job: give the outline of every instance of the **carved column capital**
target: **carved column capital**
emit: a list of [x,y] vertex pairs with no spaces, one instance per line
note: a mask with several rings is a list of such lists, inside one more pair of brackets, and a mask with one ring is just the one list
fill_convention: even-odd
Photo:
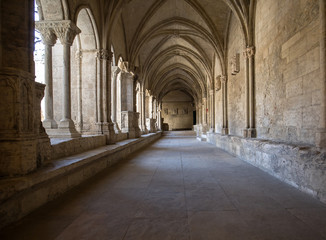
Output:
[[210,90],[209,91],[209,95],[212,96],[214,94],[214,90],[212,89]]
[[100,52],[100,56],[102,60],[111,61],[112,61],[112,59],[113,53],[110,51],[106,49],[101,49]]
[[62,44],[72,45],[74,39],[76,35],[80,33],[81,31],[72,21],[68,20],[63,20],[61,21],[53,21],[51,22],[53,30],[59,39]]
[[249,46],[251,47],[247,47],[244,52],[244,56],[247,58],[252,58],[255,54],[255,47],[253,46]]
[[41,34],[43,44],[46,45],[52,46],[55,45],[57,38],[52,27],[50,23],[45,21],[39,21],[35,22],[35,27]]

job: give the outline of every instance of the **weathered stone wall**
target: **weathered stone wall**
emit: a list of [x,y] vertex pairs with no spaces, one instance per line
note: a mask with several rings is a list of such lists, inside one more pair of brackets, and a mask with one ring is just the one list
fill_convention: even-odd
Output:
[[169,126],[169,130],[180,129],[192,129],[193,125],[193,109],[192,102],[167,102],[162,104],[162,109],[164,121],[165,124],[166,122]]
[[234,136],[223,136],[219,134],[212,134],[212,133],[207,135],[209,142],[224,150],[257,167],[303,191],[310,194],[323,202],[326,202],[326,187],[325,183],[326,179],[325,171],[326,167],[326,155],[324,152],[320,152],[311,147],[300,146],[280,143],[266,140],[250,139]]
[[163,98],[162,109],[162,118],[164,118],[164,123],[167,123],[169,126],[169,130],[178,129],[192,129],[193,125],[193,100],[187,95],[179,91],[173,91],[168,94]]
[[321,89],[321,80],[319,76],[319,25],[318,18],[319,10],[318,6],[319,0],[302,0],[304,1],[290,0],[286,1],[280,0],[257,0],[255,41],[256,43],[255,69],[256,99],[256,115],[257,133],[259,138],[263,138],[286,141],[290,142],[314,144],[314,136],[320,116]]
[[[245,76],[246,76],[245,59],[242,53],[243,53],[245,44],[243,35],[238,19],[233,15],[230,22],[229,36],[228,49],[228,61],[227,63],[229,67],[227,83],[228,97],[228,120],[229,134],[233,135],[242,136],[243,134],[243,130],[246,126],[245,117],[246,112],[245,111],[246,104],[245,85],[246,81]],[[232,59],[237,53],[239,57],[240,71],[234,75],[231,74],[231,63]]]

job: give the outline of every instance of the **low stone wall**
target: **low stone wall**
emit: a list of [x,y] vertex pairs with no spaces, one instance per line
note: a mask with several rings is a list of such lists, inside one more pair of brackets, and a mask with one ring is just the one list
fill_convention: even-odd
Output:
[[161,132],[144,135],[136,139],[129,139],[112,145],[108,145],[101,147],[82,153],[71,156],[58,159],[51,162],[46,166],[34,173],[22,177],[18,177],[0,180],[0,229],[5,226],[21,218],[42,205],[57,198],[70,189],[74,187],[103,170],[113,165],[119,161],[125,158],[132,153],[146,146],[161,137]]
[[223,136],[219,134],[209,133],[207,141],[245,161],[265,171],[283,181],[288,183],[305,192],[326,203],[326,153],[318,151],[314,147],[293,145],[265,140],[253,139],[249,139],[233,136]]
[[106,144],[106,137],[103,135],[89,136],[85,135],[81,138],[69,139],[51,139],[51,159],[53,160],[68,156],[69,156],[87,151],[93,149],[107,145]]

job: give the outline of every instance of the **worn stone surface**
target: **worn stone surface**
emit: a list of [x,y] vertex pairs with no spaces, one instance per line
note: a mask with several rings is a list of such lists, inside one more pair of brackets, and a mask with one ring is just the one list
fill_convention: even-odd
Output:
[[190,97],[183,93],[179,91],[175,91],[170,93],[163,98],[162,109],[162,116],[164,119],[164,123],[168,124],[169,130],[192,129],[193,125],[193,101]]
[[228,74],[227,84],[228,94],[228,116],[229,134],[233,135],[242,136],[243,134],[243,129],[246,128],[246,77],[245,59],[243,53],[244,50],[243,45],[244,40],[241,32],[241,28],[239,23],[233,15],[230,22],[229,48],[228,52],[229,60],[227,64],[231,68],[232,57],[237,54],[239,54],[240,61],[239,72],[233,75],[231,71]]
[[[12,222],[17,220],[27,214],[39,207],[45,203],[57,198],[68,190],[93,176],[104,169],[111,166],[125,158],[130,154],[149,144],[157,139],[161,136],[161,132],[150,134],[137,139],[121,141],[116,145],[109,145],[96,148],[83,153],[78,152],[73,155],[70,154],[55,161],[52,161],[38,171],[27,176],[8,179],[2,179],[0,182],[0,192],[5,193],[0,195],[0,217],[1,221],[0,228]],[[94,140],[93,144],[96,144],[96,138],[87,137],[89,145]],[[76,145],[76,139],[72,139],[70,145]],[[65,147],[69,146],[67,141]]]
[[257,6],[256,21],[257,25],[256,36],[256,83],[257,129],[258,137],[292,142],[314,144],[315,140],[315,133],[321,116],[320,105],[320,93],[322,85],[322,81],[319,76],[320,55],[319,44],[319,23],[318,19],[319,7],[319,1],[315,0],[311,1],[290,1],[286,3],[282,1],[258,1]]
[[217,134],[208,134],[208,141],[220,148],[263,170],[276,177],[292,185],[301,190],[310,194],[320,200],[326,203],[326,189],[325,187],[326,177],[325,173],[326,169],[326,156],[324,152],[317,151],[314,147],[293,145],[273,141],[253,139],[249,139],[233,136],[224,136]]
[[[212,240],[221,239],[233,240],[246,239],[274,239],[323,240],[326,236],[326,205],[265,173],[259,169],[241,160],[210,144],[196,141],[194,132],[179,132],[170,132],[152,145],[130,156],[124,161],[100,173],[66,194],[19,221],[0,231],[0,239],[35,239],[35,237],[45,239],[105,239],[158,240],[175,239],[179,240],[198,239]],[[79,176],[77,171],[75,178]]]

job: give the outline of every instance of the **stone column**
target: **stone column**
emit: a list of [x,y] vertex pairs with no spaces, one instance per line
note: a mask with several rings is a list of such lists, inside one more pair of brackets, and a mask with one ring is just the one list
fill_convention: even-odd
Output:
[[205,97],[203,98],[202,99],[202,132],[205,133],[207,132],[207,110],[208,112],[207,103],[207,98]]
[[141,113],[140,111],[141,117],[140,115],[141,119],[141,129],[142,133],[147,133],[148,131],[146,127],[146,123],[145,110],[145,95],[144,91],[142,91],[140,92],[141,104]]
[[161,102],[159,103],[158,104],[157,119],[158,130],[161,131],[162,131],[162,102]]
[[197,115],[197,127],[196,129],[197,133],[197,137],[200,137],[201,133],[202,125],[202,103],[199,101],[198,100],[196,109]]
[[77,130],[81,132],[83,131],[83,117],[82,98],[82,60],[83,54],[81,50],[77,50],[79,51],[76,51],[75,56],[77,67],[77,100],[78,98],[77,109]]
[[325,0],[319,0],[319,4],[320,32],[320,70],[321,88],[321,110],[320,112],[321,114],[318,127],[316,134],[316,140],[315,140],[317,148],[325,148],[326,146],[326,5]]
[[248,101],[247,101],[249,105],[247,108],[249,109],[249,127],[247,131],[247,135],[246,137],[252,138],[256,137],[255,120],[255,112],[254,108],[255,104],[254,99],[254,60],[255,48],[252,46],[248,47],[247,47],[245,51],[245,55],[247,60],[247,65],[248,69],[247,71],[248,83],[247,88],[248,86],[249,90],[247,90],[248,94]]
[[210,106],[209,110],[210,116],[210,130],[208,131],[213,132],[214,132],[215,126],[215,108],[214,101],[215,103],[214,98],[214,91],[212,88],[209,92],[210,100]]
[[[34,43],[34,15],[33,17],[34,4],[34,0],[27,0],[23,2],[20,0],[6,0],[1,1],[0,16],[1,14],[0,28],[0,111],[0,121],[1,125],[0,132],[0,177],[5,177],[26,174],[33,171],[37,168],[37,147],[40,122],[35,117],[36,102],[35,97],[36,90],[33,55]],[[17,20],[22,18],[24,22]]]
[[132,73],[127,71],[128,67],[128,63],[124,62],[126,63],[122,63],[122,66],[119,66],[121,70],[121,131],[124,133],[128,133],[128,138],[135,138],[140,137],[140,131],[138,123],[139,114],[135,112],[136,108],[135,98],[136,88],[134,81],[134,77]]
[[55,32],[60,41],[63,46],[63,90],[62,88],[63,95],[63,99],[62,118],[60,121],[58,129],[55,133],[55,137],[69,137],[71,138],[80,137],[80,134],[76,131],[74,123],[71,118],[71,75],[70,52],[70,48],[76,35],[81,32],[74,23],[69,20],[63,20],[65,21],[56,22],[54,29]]
[[35,22],[35,28],[40,31],[42,37],[42,41],[45,47],[45,70],[44,68],[45,75],[44,77],[46,86],[44,99],[45,103],[45,118],[43,122],[44,129],[55,129],[58,127],[53,115],[53,85],[52,62],[52,48],[55,44],[57,39],[52,29],[50,24],[47,22],[42,21],[42,22]]
[[103,106],[102,91],[103,87],[102,80],[102,64],[101,49],[97,49],[95,53],[96,67],[96,94],[96,120],[96,133],[99,134],[103,134],[103,128],[102,130],[103,124]]
[[111,115],[115,133],[118,134],[121,132],[117,122],[117,79],[118,75],[120,72],[120,68],[116,66],[113,66],[111,69],[112,78],[111,91]]
[[157,101],[155,97],[153,97],[153,122],[154,132],[158,131],[157,130],[158,123],[157,112]]
[[101,49],[102,69],[102,86],[104,86],[100,90],[102,93],[102,97],[103,101],[102,105],[103,109],[103,120],[101,124],[102,124],[102,131],[107,137],[107,144],[112,144],[116,142],[116,138],[115,134],[114,125],[111,118],[111,70],[112,52],[105,49]]
[[222,90],[222,96],[223,114],[223,122],[222,135],[228,135],[228,126],[227,109],[227,93],[226,76],[221,76],[221,80]]

